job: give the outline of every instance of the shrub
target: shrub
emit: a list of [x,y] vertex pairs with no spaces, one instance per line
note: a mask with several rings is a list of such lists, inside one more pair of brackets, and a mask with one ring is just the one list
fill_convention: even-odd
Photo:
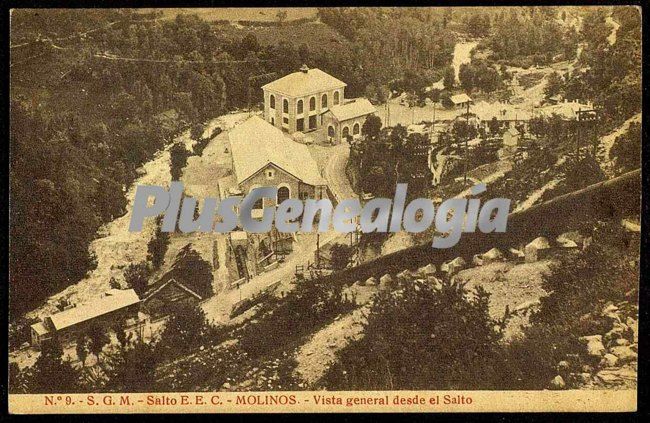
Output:
[[368,316],[363,339],[354,342],[340,353],[338,363],[331,368],[325,378],[327,389],[346,390],[418,389],[491,389],[502,385],[500,373],[502,363],[499,357],[502,322],[495,321],[488,314],[489,294],[480,288],[468,293],[462,285],[445,282],[439,290],[424,282],[414,281],[399,291],[380,293]]

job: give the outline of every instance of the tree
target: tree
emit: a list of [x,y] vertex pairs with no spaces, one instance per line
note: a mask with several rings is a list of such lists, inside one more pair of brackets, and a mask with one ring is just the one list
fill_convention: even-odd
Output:
[[473,139],[477,136],[478,132],[475,126],[471,124],[469,124],[463,120],[456,120],[452,127],[452,133],[454,140],[458,143]]
[[632,123],[626,133],[616,138],[610,152],[610,158],[614,162],[616,173],[621,174],[641,167],[641,125],[637,123]]
[[182,174],[183,168],[186,166],[187,162],[188,153],[186,149],[184,144],[180,143],[175,143],[170,150],[170,170],[171,176],[173,181],[179,181]]
[[381,120],[378,116],[374,115],[370,115],[366,117],[366,118],[362,126],[361,133],[367,138],[365,139],[374,140],[378,138],[380,133],[382,124]]
[[190,130],[190,137],[194,140],[198,140],[201,138],[204,131],[204,125],[197,123],[192,126]]
[[254,33],[247,33],[243,38],[240,46],[242,51],[246,52],[250,51],[257,52],[261,50],[261,47],[257,38]]
[[154,353],[154,349],[149,345],[141,341],[137,341],[132,347],[127,348],[123,348],[119,355],[114,358],[107,373],[108,378],[105,389],[111,392],[150,392],[155,391],[156,381],[155,372],[159,357]]
[[288,14],[286,10],[279,10],[276,15],[276,17],[279,23],[282,24],[284,23],[286,19]]
[[445,68],[443,78],[443,85],[445,89],[449,91],[453,89],[455,85],[455,72],[453,67],[449,66]]
[[105,329],[101,325],[97,324],[91,325],[86,334],[88,341],[88,351],[95,355],[98,361],[100,360],[100,355],[104,347],[105,346],[110,343],[110,339]]
[[148,249],[147,260],[151,262],[154,270],[156,270],[160,268],[162,264],[169,245],[170,236],[169,232],[163,232],[161,227],[162,223],[162,216],[159,216],[156,220],[156,231],[148,244]]
[[136,293],[140,296],[145,293],[148,288],[150,272],[147,264],[143,262],[144,263],[131,264],[127,267],[124,273],[124,277],[127,284],[130,288],[135,290]]
[[176,303],[171,306],[170,315],[160,336],[160,340],[155,346],[156,351],[167,357],[173,357],[179,353],[187,351],[197,344],[197,342],[202,340],[210,327],[206,319],[205,314],[200,306],[184,302]]
[[88,339],[85,333],[80,332],[77,337],[76,342],[75,349],[77,356],[83,367],[85,366],[85,362],[89,351],[88,348]]
[[212,296],[214,292],[212,287],[213,279],[212,268],[210,264],[200,256],[200,254],[191,248],[191,245],[187,245],[179,252],[173,265],[170,271],[165,274],[161,279],[166,280],[173,279],[182,283],[204,298]]
[[500,124],[496,117],[492,117],[492,119],[488,122],[488,126],[491,134],[494,135],[499,134],[501,125]]
[[331,248],[331,263],[333,270],[337,271],[345,269],[350,263],[351,258],[354,252],[354,249],[346,244],[335,243]]
[[41,352],[35,363],[26,376],[27,393],[64,393],[77,392],[79,388],[78,374],[68,361],[63,360],[63,350],[56,339],[52,339],[43,342],[41,346]]
[[553,72],[548,76],[547,83],[544,89],[545,98],[549,98],[557,95],[561,93],[564,83],[563,79],[557,72]]
[[488,15],[480,14],[473,14],[468,20],[467,25],[467,29],[470,34],[474,37],[478,37],[487,36],[490,31],[490,23]]
[[470,92],[474,87],[474,78],[473,65],[466,63],[460,65],[459,72],[459,80],[461,85],[464,90]]

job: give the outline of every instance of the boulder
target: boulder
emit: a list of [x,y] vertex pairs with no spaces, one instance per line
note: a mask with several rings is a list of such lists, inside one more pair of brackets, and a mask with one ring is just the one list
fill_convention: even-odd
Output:
[[525,258],[525,256],[524,252],[519,249],[513,248],[509,248],[509,250],[508,250],[511,255],[516,258],[521,259]]
[[631,362],[637,360],[638,356],[636,352],[632,350],[631,346],[617,346],[610,348],[610,352],[617,357],[620,362],[625,363]]
[[[413,277],[412,273],[408,270],[404,270],[402,271],[396,275],[397,281],[401,284],[409,282],[413,279]],[[380,282],[381,284],[381,280],[380,278]]]
[[579,340],[586,344],[587,353],[591,356],[598,357],[602,356],[606,350],[603,344],[601,335],[594,335],[590,336],[584,336],[579,338]]
[[605,354],[601,362],[601,366],[604,367],[612,367],[616,366],[617,363],[618,365],[618,357],[613,354],[609,353]]
[[579,231],[570,231],[561,234],[556,238],[556,242],[563,248],[582,248],[584,241],[584,236],[580,235]]
[[449,274],[447,275],[452,275],[465,268],[467,265],[466,261],[460,256],[452,260],[444,263],[441,266],[441,271]]
[[394,284],[393,279],[389,274],[385,274],[380,278],[379,285],[379,289],[382,290],[388,290],[393,288]]
[[560,390],[565,388],[566,385],[564,379],[559,375],[557,375],[550,383],[550,389],[556,390]]
[[568,371],[570,367],[569,361],[563,360],[559,362],[557,366],[557,371],[560,373],[564,373]]
[[375,277],[370,277],[365,281],[365,285],[370,286],[375,286],[377,285],[377,281]]
[[613,385],[625,383],[627,381],[633,382],[637,380],[637,373],[633,369],[622,367],[623,368],[609,369],[604,369],[600,371],[595,375],[598,379],[606,384],[613,384]]
[[528,262],[535,262],[542,259],[546,257],[551,248],[550,244],[547,238],[543,237],[538,237],[524,247],[525,261]]
[[419,270],[422,272],[425,277],[431,276],[436,274],[436,266],[432,264],[429,264],[425,266],[420,268]]
[[584,384],[586,384],[590,382],[591,380],[591,374],[586,372],[585,372],[578,374],[578,379]]
[[497,248],[493,248],[488,251],[482,255],[482,257],[486,265],[487,264],[497,261],[501,261],[505,258],[504,257],[503,253]]
[[622,338],[625,336],[625,329],[620,325],[614,325],[614,327],[609,331],[605,334],[604,339],[609,342],[617,339]]
[[504,260],[504,255],[500,250],[496,248],[492,248],[492,249],[482,254],[478,254],[474,256],[472,261],[476,266],[486,265],[495,262]]

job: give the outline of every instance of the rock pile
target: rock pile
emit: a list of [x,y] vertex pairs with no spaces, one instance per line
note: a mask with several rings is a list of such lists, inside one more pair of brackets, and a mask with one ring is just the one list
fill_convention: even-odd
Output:
[[607,327],[602,332],[578,338],[584,344],[584,353],[575,357],[571,360],[562,360],[557,367],[558,375],[549,381],[549,389],[564,389],[568,387],[577,388],[635,388],[637,379],[638,343],[638,307],[624,301],[617,304],[609,303],[598,313],[591,313],[582,317],[580,322],[586,322],[597,319],[605,321],[606,325],[594,324],[589,327]]

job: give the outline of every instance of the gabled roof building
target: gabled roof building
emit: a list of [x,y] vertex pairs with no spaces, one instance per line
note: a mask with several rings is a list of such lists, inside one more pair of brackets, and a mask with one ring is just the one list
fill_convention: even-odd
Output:
[[343,103],[345,88],[347,84],[319,69],[311,69],[304,64],[299,71],[290,74],[262,86],[264,94],[264,119],[272,125],[290,133],[311,131],[320,127],[322,123],[322,115],[332,107]]

